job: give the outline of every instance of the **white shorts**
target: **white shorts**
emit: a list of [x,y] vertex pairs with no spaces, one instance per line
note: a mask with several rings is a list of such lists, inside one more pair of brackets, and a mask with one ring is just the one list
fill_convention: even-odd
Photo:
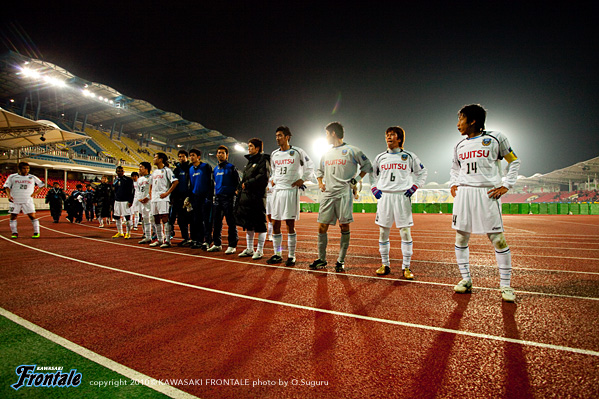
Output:
[[9,213],[12,214],[18,214],[22,211],[25,214],[31,214],[36,212],[34,204],[33,199],[31,199],[24,202],[9,202]]
[[131,207],[130,210],[132,214],[138,212],[136,213],[141,213],[143,204],[136,198],[136,200],[135,198]]
[[271,209],[272,211],[271,215],[273,220],[299,220],[300,208],[299,193],[299,189],[292,189],[288,190],[275,190],[271,197],[272,199]]
[[401,228],[413,226],[412,209],[412,204],[410,198],[406,197],[403,192],[399,193],[383,193],[377,204],[377,209],[375,223],[380,226],[390,228],[392,227],[394,222],[397,228]]
[[456,230],[477,234],[496,233],[504,231],[501,213],[501,201],[496,199],[489,198],[487,192],[492,188],[484,187],[475,187],[459,186],[457,192],[453,206],[453,218],[452,227]]
[[170,205],[169,201],[151,201],[151,214],[154,215],[168,215],[169,213],[169,209]]
[[338,220],[340,224],[348,224],[353,222],[353,194],[350,189],[346,192],[341,194],[337,197],[329,198],[322,198],[320,202],[319,213],[317,221],[319,223],[335,225],[337,220]]
[[265,214],[268,215],[272,215],[272,208],[273,194],[267,194],[265,204]]
[[128,202],[124,201],[115,201],[113,211],[113,215],[118,217],[125,216],[130,216],[131,214],[131,209],[128,205]]

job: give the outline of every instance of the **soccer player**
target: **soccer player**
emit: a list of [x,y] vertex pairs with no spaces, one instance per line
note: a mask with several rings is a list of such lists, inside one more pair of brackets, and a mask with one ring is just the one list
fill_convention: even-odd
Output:
[[191,247],[195,249],[200,248],[205,251],[208,250],[212,235],[211,214],[212,200],[214,192],[213,170],[209,164],[201,161],[201,151],[197,149],[192,149],[189,154],[190,156],[191,166],[189,170],[189,175],[191,194],[192,220],[191,229],[191,238],[192,242]]
[[288,126],[278,126],[275,136],[279,148],[273,151],[270,159],[272,171],[272,184],[274,188],[272,196],[273,241],[274,255],[267,260],[268,264],[282,263],[282,241],[281,222],[285,221],[288,234],[288,257],[285,266],[294,266],[296,262],[295,252],[296,248],[295,220],[299,220],[300,208],[300,195],[299,190],[306,180],[314,181],[314,166],[312,161],[302,148],[289,145],[292,134]]
[[[320,202],[319,215],[317,220],[319,224],[318,237],[318,258],[310,265],[311,269],[323,269],[327,267],[326,254],[328,239],[327,233],[329,225],[335,225],[338,219],[340,226],[341,234],[339,255],[335,267],[335,272],[343,272],[345,268],[345,257],[350,243],[350,224],[353,220],[353,194],[351,184],[355,185],[368,173],[372,172],[371,162],[361,150],[344,142],[344,127],[338,122],[333,122],[326,126],[326,137],[329,144],[334,145],[322,157],[316,173],[317,180],[322,194]],[[360,173],[357,177],[358,165]]]
[[[462,293],[471,292],[472,282],[469,266],[469,250],[468,243],[471,234],[487,234],[494,247],[500,275],[500,290],[504,301],[511,302],[515,301],[515,294],[511,286],[511,253],[503,233],[504,229],[501,214],[501,205],[500,198],[516,183],[520,162],[511,147],[506,136],[499,132],[485,131],[486,110],[479,104],[471,104],[463,107],[458,113],[457,129],[464,138],[455,146],[450,181],[451,194],[455,197],[453,208],[453,227],[456,231],[455,254],[462,279],[454,288],[455,292]],[[501,166],[502,158],[508,162],[507,174],[502,179]]]
[[154,157],[153,161],[156,168],[152,173],[150,180],[151,211],[154,218],[154,226],[157,236],[157,240],[149,245],[155,247],[167,248],[171,247],[171,243],[170,226],[168,222],[170,195],[174,190],[179,182],[168,165],[168,158],[166,154],[161,152],[157,152]]
[[[130,235],[132,226],[131,221],[131,207],[133,203],[134,195],[134,184],[132,179],[124,174],[124,168],[121,166],[116,166],[116,178],[113,182],[113,186],[115,198],[114,209],[114,217],[116,220],[117,233],[111,238],[120,238],[131,239]],[[124,217],[126,225],[125,233],[123,235],[123,224],[121,218]]]
[[[263,145],[263,141],[257,138],[251,138],[248,143],[248,154],[244,156],[249,160],[243,172],[241,182],[237,189],[238,197],[238,206],[235,214],[236,224],[246,229],[246,238],[247,248],[237,256],[241,257],[251,257],[255,260],[262,258],[264,245],[267,233],[265,204],[266,188],[270,174],[270,155],[262,153]],[[254,241],[255,233],[258,233],[258,244],[255,252],[254,250]]]
[[169,221],[171,228],[171,234],[174,230],[175,218],[178,223],[181,233],[182,241],[178,243],[178,246],[190,246],[191,244],[189,232],[189,220],[191,216],[184,206],[185,199],[191,197],[191,192],[189,182],[189,176],[190,164],[188,160],[189,155],[187,151],[183,150],[178,150],[178,157],[179,161],[174,170],[174,174],[177,178],[179,182],[171,197],[172,206]]
[[30,164],[21,161],[18,165],[18,173],[9,175],[3,186],[9,200],[9,207],[10,219],[9,223],[12,235],[12,239],[18,239],[17,220],[17,216],[21,211],[29,217],[32,223],[33,229],[33,233],[32,238],[39,238],[40,234],[39,221],[36,217],[36,213],[33,198],[44,185],[40,179],[29,173],[30,169]]
[[150,199],[151,201],[150,192],[150,181],[151,165],[149,162],[141,162],[139,165],[139,177],[135,183],[135,198],[133,207],[136,207],[142,219],[142,228],[145,236],[137,243],[141,244],[148,244],[152,242],[152,221],[151,219],[152,215]]
[[390,273],[390,263],[389,259],[390,247],[390,230],[394,223],[400,231],[402,256],[403,255],[402,269],[405,278],[410,280],[414,278],[413,274],[410,269],[410,264],[413,251],[413,243],[411,235],[411,226],[413,226],[411,197],[419,187],[424,185],[428,172],[414,153],[403,149],[405,141],[405,132],[399,125],[386,129],[385,136],[388,149],[376,157],[373,163],[373,184],[371,189],[373,194],[378,200],[375,223],[379,226],[379,251],[381,255],[382,266],[375,272],[379,275],[386,275]]
[[137,182],[139,178],[139,173],[134,171],[130,176],[133,181],[134,194],[133,203],[130,209],[131,213],[133,230],[137,230],[140,222],[140,211],[141,211],[138,194],[138,186]]
[[226,220],[228,228],[228,246],[224,254],[232,254],[236,252],[236,248],[238,241],[238,236],[234,214],[235,200],[235,191],[240,181],[238,172],[235,166],[228,162],[229,151],[226,146],[222,145],[217,148],[216,156],[219,162],[213,172],[214,178],[215,192],[213,210],[213,238],[214,242],[213,246],[208,249],[209,252],[214,252],[222,250],[222,221],[224,216]]

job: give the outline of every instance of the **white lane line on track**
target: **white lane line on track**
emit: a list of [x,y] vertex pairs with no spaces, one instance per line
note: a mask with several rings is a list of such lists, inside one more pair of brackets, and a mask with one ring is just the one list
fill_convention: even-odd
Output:
[[33,332],[48,340],[65,348],[100,365],[133,380],[154,390],[172,398],[198,398],[167,384],[139,372],[114,361],[53,333],[14,314],[5,309],[0,307],[0,315]]
[[[329,271],[324,271],[307,269],[291,268],[284,266],[263,264],[254,262],[235,260],[235,258],[230,259],[201,255],[170,251],[157,248],[150,248],[146,246],[139,246],[89,237],[82,236],[53,229],[43,226],[39,226],[45,229],[61,234],[87,240],[96,241],[107,244],[127,247],[150,251],[157,251],[167,254],[204,259],[217,260],[224,262],[278,269],[291,270],[299,272],[320,273],[326,274]],[[454,287],[454,284],[413,280],[394,279],[389,277],[369,276],[355,274],[343,273],[344,276],[374,280],[400,281],[404,283]],[[518,293],[542,296],[548,296],[575,299],[590,300],[599,301],[599,298],[567,295],[563,294],[523,291],[514,291]],[[556,270],[537,269],[527,268],[514,268],[512,269],[533,270],[538,270],[543,272],[568,273],[599,275],[599,273]],[[488,287],[476,286],[475,290],[499,291],[499,289]],[[447,262],[442,262],[428,261],[424,260],[420,261],[412,259],[413,262],[447,264]],[[347,255],[354,257],[371,259],[371,256],[355,255]],[[313,253],[304,251],[295,251],[299,253]],[[492,267],[494,266],[480,265],[478,267]],[[0,235],[0,238],[8,239]],[[478,265],[470,265],[472,267]]]
[[[323,271],[307,269],[291,268],[284,266],[264,264],[260,263],[230,259],[226,259],[203,255],[191,254],[141,246],[109,241],[105,239],[100,239],[82,236],[75,234],[63,232],[43,226],[40,227],[57,233],[71,236],[82,239],[96,241],[113,245],[124,246],[145,250],[154,251],[158,251],[168,254],[175,254],[180,256],[195,257],[203,259],[218,260],[225,262],[264,267],[314,273],[328,273],[328,271]],[[416,280],[411,280],[395,279],[386,277],[372,276],[344,273],[345,276],[365,279],[398,281],[416,284],[424,284],[441,286],[454,287],[454,284],[431,282]],[[515,291],[519,293],[544,296],[552,296],[566,298],[576,299],[595,300],[599,301],[599,298],[592,297],[574,296],[561,294],[523,291]],[[514,269],[534,271],[538,270],[543,272],[599,275],[599,272],[569,271],[526,268],[512,268]],[[496,288],[476,286],[476,289],[494,291],[500,291]],[[420,261],[412,259],[413,262],[432,263],[447,264],[447,262],[437,262],[424,260]],[[347,255],[353,257],[371,259],[373,256],[355,255]],[[489,267],[496,268],[496,266],[480,265],[478,267]],[[296,251],[296,253],[313,253],[305,251]],[[472,267],[477,265],[469,265]]]
[[328,314],[362,320],[430,331],[453,334],[501,342],[506,342],[541,348],[599,357],[599,351],[590,350],[517,339],[445,328],[398,321],[331,310],[289,303],[219,290],[181,282],[135,272],[120,269],[78,259],[63,255],[58,254],[13,241],[1,235],[0,238],[29,249],[71,261],[76,262],[103,269],[161,282],[226,296],[231,296],[237,298],[265,303],[297,309]]

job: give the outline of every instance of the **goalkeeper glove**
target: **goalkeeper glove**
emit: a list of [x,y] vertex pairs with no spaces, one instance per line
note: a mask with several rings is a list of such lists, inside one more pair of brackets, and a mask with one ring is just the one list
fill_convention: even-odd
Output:
[[413,185],[412,187],[408,189],[405,193],[405,196],[409,198],[415,193],[418,188],[416,185]]
[[376,188],[377,187],[372,187],[371,189],[372,193],[376,199],[380,199],[382,195],[382,191]]

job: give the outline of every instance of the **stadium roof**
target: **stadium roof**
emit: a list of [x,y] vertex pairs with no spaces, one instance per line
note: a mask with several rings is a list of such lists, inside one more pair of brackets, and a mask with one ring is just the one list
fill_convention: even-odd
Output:
[[75,120],[96,126],[100,126],[117,134],[124,134],[134,139],[141,139],[145,143],[150,142],[175,148],[179,147],[188,148],[196,147],[207,151],[212,150],[222,144],[230,146],[238,142],[234,138],[225,136],[219,132],[205,127],[199,123],[184,119],[178,114],[158,109],[148,102],[129,97],[108,86],[88,81],[74,75],[62,68],[49,62],[31,58],[11,51],[0,57],[0,99],[4,107],[18,114],[32,117],[34,119],[50,119],[54,121],[66,121],[62,129],[74,126]]
[[573,165],[544,174],[536,174],[530,177],[519,177],[517,184],[520,185],[528,185],[548,183],[559,184],[567,184],[575,182],[595,181],[599,176],[599,157],[596,157],[589,160],[577,163]]
[[63,131],[50,121],[34,121],[10,112],[0,108],[0,149],[10,149],[54,143],[73,141],[84,141],[90,137],[75,133]]

